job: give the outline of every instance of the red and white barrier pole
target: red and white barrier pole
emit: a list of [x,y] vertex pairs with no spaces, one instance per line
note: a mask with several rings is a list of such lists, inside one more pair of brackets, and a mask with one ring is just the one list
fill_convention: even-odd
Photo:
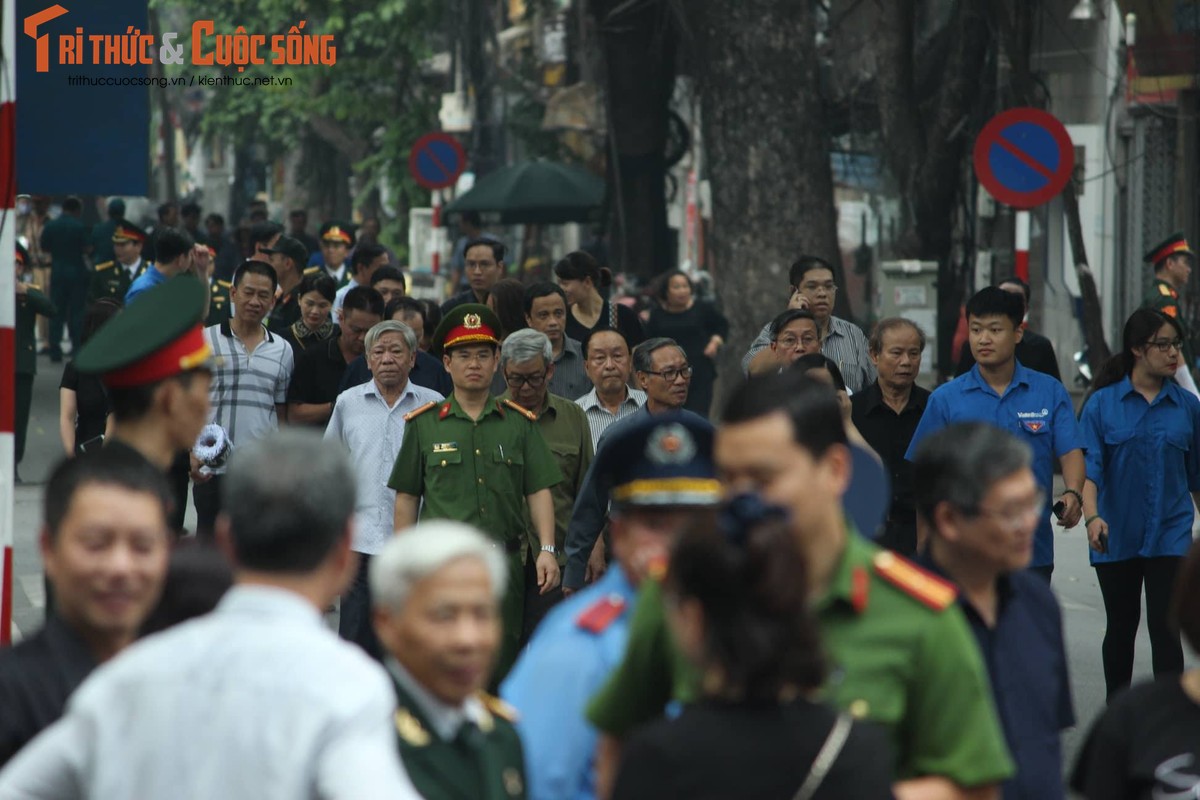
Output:
[[1015,215],[1015,275],[1028,284],[1029,280],[1029,256],[1031,219],[1029,210],[1016,210]]
[[0,67],[0,551],[3,557],[0,572],[0,646],[11,643],[12,628],[15,448],[14,430],[15,406],[15,233],[16,219],[14,211],[16,186],[15,165],[15,55],[16,0],[2,0]]
[[442,193],[440,189],[433,189],[432,194],[432,219],[431,244],[432,248],[431,259],[431,271],[434,276],[438,275],[440,271],[441,249],[441,219]]

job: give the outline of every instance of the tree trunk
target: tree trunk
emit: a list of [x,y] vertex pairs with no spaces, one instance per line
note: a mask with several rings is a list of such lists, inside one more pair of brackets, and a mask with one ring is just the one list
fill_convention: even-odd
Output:
[[1073,179],[1062,192],[1064,215],[1066,220],[1071,250],[1082,300],[1082,322],[1089,363],[1093,375],[1098,375],[1101,367],[1110,357],[1111,353],[1105,340],[1100,303],[1093,273],[1090,269],[1083,239],[1077,197]]
[[838,247],[827,129],[819,90],[815,16],[812,3],[769,0],[692,0],[688,5],[690,27],[696,39],[697,82],[701,97],[706,156],[712,188],[713,228],[710,245],[718,270],[725,310],[731,324],[731,345],[722,354],[720,369],[726,377],[738,375],[743,351],[765,322],[784,309],[788,297],[788,267],[803,252],[837,260]]
[[674,86],[677,39],[676,21],[667,2],[628,3],[623,0],[592,0],[591,7],[603,45],[606,99],[610,141],[610,186],[615,188],[610,200],[616,213],[610,215],[615,224],[611,259],[616,267],[646,279],[673,267],[666,216],[665,162],[668,108]]

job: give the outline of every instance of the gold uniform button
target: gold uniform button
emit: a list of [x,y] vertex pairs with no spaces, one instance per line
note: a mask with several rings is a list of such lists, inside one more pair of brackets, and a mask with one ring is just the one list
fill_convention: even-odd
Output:
[[481,477],[482,478],[478,478],[478,483],[482,485],[484,483],[484,479]]
[[447,462],[446,460],[442,460],[441,462],[441,466],[443,467],[447,466]]
[[848,710],[851,716],[856,719],[865,719],[869,712],[869,703],[864,699],[859,698],[853,701],[849,706]]
[[475,451],[475,455],[478,456],[482,455],[481,454],[481,450],[477,449]]

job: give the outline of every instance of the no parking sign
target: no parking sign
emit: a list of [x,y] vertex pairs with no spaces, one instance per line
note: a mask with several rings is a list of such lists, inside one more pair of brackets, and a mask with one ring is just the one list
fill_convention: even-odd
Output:
[[981,131],[975,143],[973,159],[977,178],[996,200],[1018,209],[1030,209],[1047,202],[1060,193],[1070,179],[1074,168],[1074,147],[1068,132],[1059,120],[1044,110],[1032,108],[1018,108],[1005,111],[992,118]]

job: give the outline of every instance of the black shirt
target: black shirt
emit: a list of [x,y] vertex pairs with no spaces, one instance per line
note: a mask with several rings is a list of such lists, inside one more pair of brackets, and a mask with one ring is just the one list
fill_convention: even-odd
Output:
[[61,717],[68,698],[96,666],[96,661],[78,634],[56,615],[51,614],[43,628],[30,638],[0,652],[0,767],[10,760],[18,751],[41,731]]
[[[646,339],[646,335],[641,320],[633,309],[618,303],[616,307],[617,330],[624,336],[631,351],[635,347]],[[595,326],[589,330],[577,319],[569,308],[566,317],[566,336],[584,344],[593,331],[611,329],[611,313],[609,300],[605,300]]]
[[[418,350],[413,368],[409,374],[409,379],[413,384],[439,392],[445,397],[449,397],[453,390],[452,381],[442,362],[425,351]],[[365,356],[359,356],[347,366],[339,388],[339,393],[372,380],[373,376],[367,365]]]
[[1079,756],[1071,781],[1071,787],[1089,800],[1149,800],[1153,798],[1179,798],[1200,797],[1200,706],[1182,688],[1179,675],[1171,675],[1133,687],[1117,696],[1091,730]]
[[[706,701],[687,707],[677,719],[658,721],[636,732],[624,749],[612,800],[791,800],[805,780],[837,717],[830,708],[800,699],[784,705],[726,704]],[[881,729],[855,722],[838,757],[813,796],[813,800],[879,800],[892,797],[889,746]]]
[[[1049,339],[1026,328],[1023,334],[1022,340],[1016,344],[1014,353],[1017,360],[1027,368],[1046,374],[1062,382],[1057,360],[1052,344]],[[968,372],[976,363],[968,342],[963,345],[959,363],[956,370],[956,377]]]
[[912,464],[904,458],[925,409],[930,392],[914,383],[907,405],[899,415],[884,402],[879,384],[877,380],[862,391],[851,397],[852,421],[867,442],[881,458],[891,477],[892,503],[887,520],[905,524],[915,522],[915,513]]
[[467,289],[453,296],[442,304],[440,309],[443,316],[457,306],[469,303],[480,303],[473,289],[467,287]]
[[[287,403],[319,404],[335,402],[347,365],[342,355],[338,342],[338,337],[333,337],[323,343],[309,348],[298,354],[287,395]],[[319,427],[324,427],[324,423],[318,423]]]
[[109,398],[101,378],[94,375],[80,375],[71,361],[65,365],[59,389],[69,389],[76,393],[75,447],[78,454],[78,445],[94,439],[105,432],[107,417],[110,412]]

